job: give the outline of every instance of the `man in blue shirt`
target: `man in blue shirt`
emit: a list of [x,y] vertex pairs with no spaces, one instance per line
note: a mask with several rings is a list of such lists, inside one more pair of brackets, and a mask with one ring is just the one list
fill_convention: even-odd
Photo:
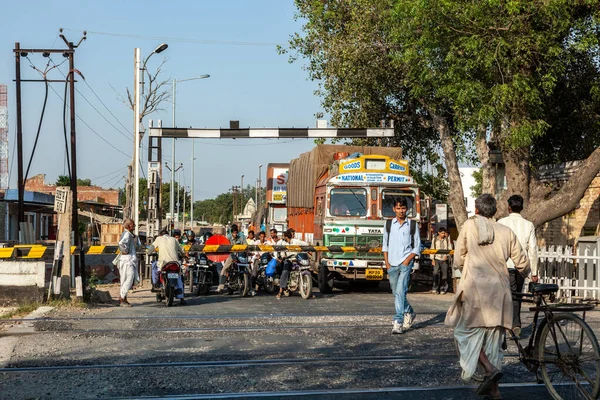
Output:
[[414,258],[420,254],[420,238],[419,229],[414,229],[413,239],[411,241],[411,231],[410,227],[411,223],[407,216],[408,205],[406,198],[400,197],[395,200],[393,209],[396,215],[392,221],[389,233],[384,229],[382,250],[389,279],[392,292],[395,298],[395,304],[396,314],[394,318],[392,334],[400,334],[410,329],[414,321],[416,314],[408,301],[406,296],[410,279],[411,271],[414,264]]

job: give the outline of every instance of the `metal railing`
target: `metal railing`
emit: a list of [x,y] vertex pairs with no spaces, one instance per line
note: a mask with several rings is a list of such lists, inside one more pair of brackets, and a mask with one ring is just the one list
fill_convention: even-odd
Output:
[[572,302],[591,299],[596,300],[600,299],[600,283],[599,279],[600,273],[600,255],[597,247],[593,248],[581,246],[578,248],[571,246],[549,246],[540,248],[538,255],[538,272],[541,282],[546,283],[553,283],[559,285],[560,289],[558,294],[561,299],[568,302]]

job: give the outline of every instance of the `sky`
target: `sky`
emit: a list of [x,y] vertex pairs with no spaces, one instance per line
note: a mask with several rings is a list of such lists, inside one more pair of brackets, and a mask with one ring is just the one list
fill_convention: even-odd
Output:
[[[277,53],[276,44],[286,45],[291,34],[301,31],[302,22],[294,20],[295,7],[292,0],[115,1],[30,1],[2,2],[3,22],[0,27],[0,82],[8,85],[10,188],[17,187],[15,73],[14,44],[19,41],[22,48],[66,48],[59,34],[60,27],[69,41],[77,42],[85,29],[88,38],[76,50],[74,64],[86,79],[77,78],[76,93],[78,177],[106,188],[123,188],[125,172],[133,154],[133,112],[119,99],[134,82],[134,48],[141,47],[142,61],[161,43],[168,43],[168,49],[151,57],[147,65],[152,72],[165,60],[162,77],[181,80],[207,74],[211,78],[177,83],[176,117],[177,127],[212,128],[229,127],[229,120],[240,120],[240,127],[315,127],[315,113],[322,111],[319,98],[314,95],[317,85],[302,68],[306,59],[289,64],[288,57]],[[241,183],[244,174],[244,186],[255,183],[262,163],[262,181],[264,186],[267,163],[285,163],[314,147],[313,141],[305,139],[215,139],[205,140],[195,139],[194,200],[214,197]],[[52,83],[39,139],[28,176],[45,173],[47,183],[54,183],[59,175],[67,174],[62,122],[64,83]],[[44,100],[45,88],[44,83],[22,83],[22,104],[25,169],[32,152]],[[21,79],[41,79],[40,74],[31,66],[43,71],[47,65],[59,65],[47,73],[48,79],[64,79],[68,64],[61,55],[53,55],[50,59],[32,53],[21,59]],[[178,139],[176,145],[176,163],[183,162],[182,172],[176,176],[186,186],[191,186],[191,140]],[[172,104],[170,99],[163,103],[164,110],[146,117],[143,124],[161,119],[164,127],[172,127]],[[163,161],[171,165],[171,139],[163,140]],[[141,177],[147,173],[147,153],[143,149]],[[166,170],[163,181],[170,179]],[[142,147],[148,148],[145,136]]]

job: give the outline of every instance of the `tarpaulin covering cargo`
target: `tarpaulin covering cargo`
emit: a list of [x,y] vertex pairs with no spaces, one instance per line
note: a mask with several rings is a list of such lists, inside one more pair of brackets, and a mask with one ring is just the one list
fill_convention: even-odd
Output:
[[316,182],[319,178],[334,162],[334,155],[337,153],[361,153],[367,155],[384,155],[399,161],[402,157],[402,149],[397,147],[358,146],[336,145],[319,145],[309,152],[303,153],[297,158],[292,160],[290,164],[287,191],[287,207],[293,207],[312,208],[314,205],[314,192]]

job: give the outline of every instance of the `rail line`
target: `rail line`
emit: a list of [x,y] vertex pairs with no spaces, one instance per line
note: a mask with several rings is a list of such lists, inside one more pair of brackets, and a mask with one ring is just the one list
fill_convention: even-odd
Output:
[[[257,314],[253,315],[243,314],[207,315],[154,315],[132,316],[96,317],[80,317],[50,318],[46,317],[27,319],[26,322],[37,322],[41,321],[48,322],[75,321],[98,320],[126,320],[149,319],[250,319],[273,318],[284,318],[303,317],[307,318],[324,317],[338,317],[387,316],[391,319],[394,313],[393,310],[389,312],[375,313],[353,313],[343,314],[321,313],[310,314],[306,313],[266,314]],[[0,320],[0,324],[8,322],[21,322],[25,319],[7,319]],[[436,316],[441,313],[419,313],[420,316]]]
[[[152,332],[164,332],[175,333],[213,331],[224,332],[247,331],[267,331],[293,329],[342,329],[355,328],[359,327],[364,329],[385,328],[389,328],[389,324],[381,324],[377,325],[287,325],[263,327],[245,327],[241,326],[237,327],[209,327],[187,328],[147,328],[125,329],[68,329],[62,330],[60,329],[36,331],[36,333],[72,333],[76,334],[87,333],[129,333]],[[0,336],[2,336],[1,331]]]
[[[477,386],[468,386],[419,387],[400,387],[341,389],[308,390],[257,392],[207,393],[171,395],[167,396],[161,395],[154,396],[150,395],[119,397],[113,397],[109,400],[117,400],[132,399],[148,400],[169,398],[175,400],[190,400],[194,399],[203,400],[232,399],[264,399],[275,398],[279,399],[296,398],[303,398],[312,399],[317,398],[330,399],[356,399],[358,395],[362,399],[374,399],[389,398],[409,400],[426,398],[437,399],[459,398],[476,398],[474,392]],[[505,396],[510,394],[522,396],[522,398],[539,399],[546,399],[548,394],[544,385],[527,382],[510,383],[500,384],[501,389]]]
[[208,368],[233,367],[272,366],[285,366],[319,364],[333,364],[358,362],[362,363],[385,362],[389,363],[406,362],[456,360],[458,356],[454,353],[449,353],[445,354],[438,354],[434,356],[425,355],[395,356],[370,356],[340,357],[296,358],[268,359],[255,360],[257,359],[219,361],[177,362],[135,363],[113,364],[83,365],[63,365],[32,367],[12,367],[0,369],[0,374],[9,373],[55,371],[72,370],[114,369],[125,368]]

